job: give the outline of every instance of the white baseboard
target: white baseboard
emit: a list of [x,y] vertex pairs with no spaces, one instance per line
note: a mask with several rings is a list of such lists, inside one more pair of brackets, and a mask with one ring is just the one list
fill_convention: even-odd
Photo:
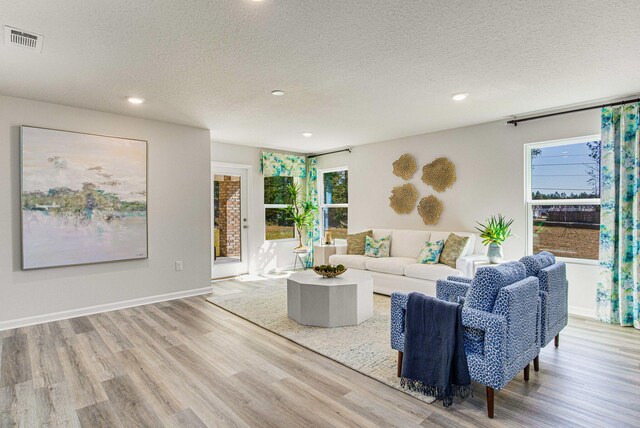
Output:
[[572,306],[568,306],[568,313],[574,315],[582,316],[584,317],[595,318],[595,309],[591,309],[582,307]]
[[61,320],[121,309],[155,303],[211,293],[213,290],[212,286],[202,288],[176,292],[140,298],[117,302],[58,312],[4,321],[0,321],[0,331]]

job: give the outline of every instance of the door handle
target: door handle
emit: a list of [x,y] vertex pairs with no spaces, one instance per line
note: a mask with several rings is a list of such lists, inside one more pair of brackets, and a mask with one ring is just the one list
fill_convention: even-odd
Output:
[[243,225],[243,229],[247,229],[250,227],[247,225]]

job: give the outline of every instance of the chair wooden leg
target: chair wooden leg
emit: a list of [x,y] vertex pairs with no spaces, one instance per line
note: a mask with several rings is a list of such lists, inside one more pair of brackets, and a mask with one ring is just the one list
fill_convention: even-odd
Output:
[[494,418],[494,389],[488,386],[486,387],[487,405],[487,416],[490,418]]
[[539,355],[535,357],[533,361],[534,365],[534,369],[537,373],[539,370]]
[[527,364],[524,369],[524,379],[525,381],[529,381],[530,368],[530,364]]
[[398,350],[397,367],[397,376],[400,377],[401,377],[402,370],[403,356],[403,352],[399,351]]
[[556,348],[559,347],[559,334],[555,336],[555,346]]

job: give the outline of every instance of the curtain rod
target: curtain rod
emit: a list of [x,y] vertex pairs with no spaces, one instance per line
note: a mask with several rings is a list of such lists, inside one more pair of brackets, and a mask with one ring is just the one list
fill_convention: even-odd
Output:
[[640,102],[640,98],[636,98],[627,100],[604,104],[585,107],[552,113],[535,116],[528,117],[520,119],[515,119],[507,121],[507,124],[512,124],[515,126],[517,126],[519,122],[523,122],[527,121],[540,119],[554,116],[585,111],[589,110],[621,105],[625,104],[630,103]]
[[345,149],[329,152],[311,155],[307,157],[309,158],[313,158],[322,156],[327,155],[344,152],[348,152],[351,153],[352,151],[352,149],[350,148],[346,148],[348,149]]

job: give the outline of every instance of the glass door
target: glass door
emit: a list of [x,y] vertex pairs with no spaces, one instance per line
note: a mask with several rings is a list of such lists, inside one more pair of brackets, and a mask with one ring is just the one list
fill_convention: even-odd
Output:
[[212,240],[212,279],[228,277],[248,273],[248,256],[247,233],[249,227],[247,213],[247,170],[242,168],[231,168],[215,166],[212,169],[213,190],[212,205],[213,212],[212,218],[213,222],[212,229],[213,233]]

